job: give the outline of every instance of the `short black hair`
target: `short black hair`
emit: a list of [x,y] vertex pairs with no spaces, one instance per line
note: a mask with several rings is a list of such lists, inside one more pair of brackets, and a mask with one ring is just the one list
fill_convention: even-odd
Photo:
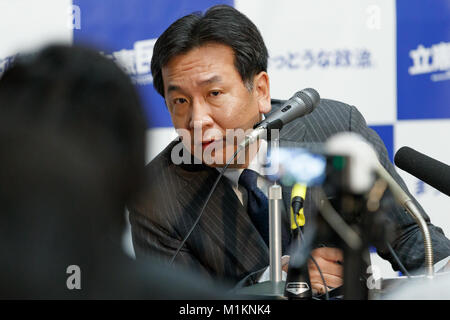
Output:
[[91,48],[55,44],[29,54],[23,54],[17,58],[11,67],[7,69],[0,80],[0,127],[10,126],[13,131],[41,132],[45,130],[66,138],[67,142],[78,146],[82,145],[92,157],[103,159],[103,170],[110,171],[109,177],[115,181],[110,184],[122,196],[127,197],[135,192],[134,188],[138,185],[137,181],[141,179],[145,164],[145,143],[146,121],[144,112],[136,89],[128,75],[114,62]]
[[153,84],[158,93],[164,97],[164,88],[162,76],[162,67],[166,65],[171,58],[180,54],[186,53],[192,49],[208,43],[214,42],[226,45],[233,49],[235,57],[235,66],[247,88],[252,89],[252,80],[255,75],[263,71],[267,71],[268,52],[260,32],[251,20],[243,14],[234,8],[226,5],[218,5],[210,8],[203,16],[201,12],[196,12],[180,18],[168,27],[158,39],[155,44],[151,64],[151,69],[153,77]]

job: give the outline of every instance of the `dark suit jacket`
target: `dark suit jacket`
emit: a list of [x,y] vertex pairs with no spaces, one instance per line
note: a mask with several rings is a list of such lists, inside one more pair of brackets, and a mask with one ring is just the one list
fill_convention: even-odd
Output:
[[[206,197],[218,174],[217,169],[202,165],[174,165],[171,160],[171,150],[179,141],[174,141],[147,165],[148,186],[140,199],[129,206],[134,246],[137,257],[153,253],[167,260],[172,256],[199,214]],[[190,236],[177,258],[176,262],[215,277],[237,281],[249,274],[269,265],[269,252],[267,247],[226,179],[222,178],[211,198],[199,223]],[[378,153],[380,161],[399,184],[407,191],[406,185],[395,171],[389,159],[383,142],[373,130],[367,127],[365,120],[355,107],[337,101],[322,99],[320,105],[310,114],[289,123],[280,131],[280,146],[294,145],[299,146],[310,146],[323,141],[337,132],[350,131],[358,133],[371,143]],[[424,252],[421,232],[415,222],[399,205],[390,206],[389,216],[396,226],[396,235],[391,244],[405,266],[409,270],[421,267],[424,262]],[[450,241],[444,235],[441,229],[429,223],[436,262],[450,255]],[[391,262],[398,271],[398,265],[385,248],[377,248],[380,255]],[[283,196],[285,207],[289,209],[290,188],[283,187]],[[283,101],[272,99],[272,110],[279,108]],[[305,214],[308,215],[308,204],[311,200],[311,192],[308,192],[305,203]],[[289,224],[288,216],[284,215],[287,228]],[[423,212],[424,218],[429,222],[429,217]]]

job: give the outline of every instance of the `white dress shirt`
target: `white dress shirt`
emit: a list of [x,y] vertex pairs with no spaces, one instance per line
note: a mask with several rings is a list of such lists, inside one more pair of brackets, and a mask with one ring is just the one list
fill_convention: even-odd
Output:
[[[250,162],[247,168],[254,171],[258,173],[257,183],[257,187],[268,197],[268,188],[272,183],[264,178],[265,173],[264,164],[267,158],[267,150],[268,144],[266,140],[260,140],[260,145],[257,153],[254,157]],[[228,180],[231,184],[233,190],[244,207],[247,210],[247,192],[245,188],[239,184],[239,178],[242,173],[244,169],[229,168],[225,171],[224,175]],[[217,170],[221,170],[219,167]]]

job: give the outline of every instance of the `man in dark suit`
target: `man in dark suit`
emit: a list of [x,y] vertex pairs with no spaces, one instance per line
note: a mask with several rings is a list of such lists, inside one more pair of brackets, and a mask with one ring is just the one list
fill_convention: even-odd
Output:
[[[267,50],[258,29],[249,19],[232,7],[217,6],[210,9],[203,15],[191,14],[176,21],[161,35],[155,45],[152,61],[152,71],[155,89],[164,97],[174,125],[181,137],[168,145],[147,167],[149,178],[146,190],[138,200],[129,206],[134,245],[138,258],[155,252],[164,259],[171,259],[196,219],[219,172],[217,168],[223,166],[236,149],[238,141],[230,143],[226,138],[231,129],[249,130],[266,115],[280,107],[283,101],[271,100],[267,70]],[[241,162],[235,161],[217,186],[198,224],[177,256],[175,262],[203,272],[211,276],[236,282],[255,271],[263,269],[269,264],[266,227],[259,226],[258,218],[254,218],[256,197],[266,187],[254,160],[266,149],[263,141],[254,148],[250,148]],[[312,145],[325,141],[336,132],[351,131],[360,134],[371,143],[376,150],[383,165],[403,188],[407,188],[390,163],[384,144],[375,132],[367,127],[364,119],[355,107],[337,101],[322,99],[320,104],[311,114],[287,124],[280,132],[280,145]],[[396,235],[391,244],[407,268],[414,269],[422,266],[424,258],[421,234],[416,224],[400,206],[392,205],[388,216],[396,223]],[[311,252],[322,271],[328,287],[336,287],[342,284],[342,250],[330,247],[320,247]],[[429,223],[436,261],[450,256],[450,243],[441,230]],[[318,291],[324,290],[317,268],[310,263],[309,268],[312,286]],[[289,242],[289,222],[285,221],[284,228],[283,252],[287,253]],[[387,250],[380,247],[378,252],[398,269],[397,264]],[[290,188],[283,187],[285,210],[289,210]],[[305,214],[312,209],[311,192],[305,198]],[[200,163],[187,163],[179,158],[186,160],[201,159]],[[259,192],[245,183],[252,180]]]

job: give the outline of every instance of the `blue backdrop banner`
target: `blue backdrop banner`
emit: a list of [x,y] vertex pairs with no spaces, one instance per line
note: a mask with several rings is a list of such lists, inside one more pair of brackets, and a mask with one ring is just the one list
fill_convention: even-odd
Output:
[[425,119],[450,118],[450,110],[449,106],[450,96],[450,21],[449,17],[450,7],[450,1],[446,0],[433,1],[413,0],[397,0],[397,88],[398,120],[415,119]]
[[154,44],[157,38],[171,23],[185,15],[197,11],[204,11],[208,8],[219,3],[233,5],[233,1],[201,0],[182,0],[176,1],[154,0],[150,1],[146,0],[73,0],[73,4],[80,8],[82,26],[78,29],[74,28],[74,43],[94,46],[112,59],[117,60],[136,83],[147,113],[149,128],[160,127],[172,127],[171,119],[162,98],[153,88],[150,64]]

